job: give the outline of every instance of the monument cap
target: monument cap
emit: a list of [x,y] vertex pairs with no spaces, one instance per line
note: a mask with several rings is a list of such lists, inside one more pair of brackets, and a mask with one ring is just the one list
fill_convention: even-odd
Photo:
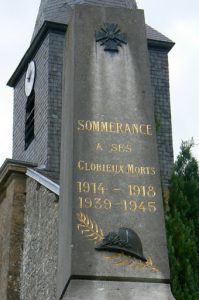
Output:
[[136,9],[137,7],[136,0],[41,0],[41,2],[36,22],[32,39],[34,39],[34,38],[45,21],[49,21],[64,24],[68,24],[68,21],[69,22],[74,5],[80,4],[83,5],[92,5],[108,7],[121,7],[131,9]]
[[134,230],[127,228],[119,228],[119,229],[118,233],[114,232],[109,233],[103,240],[103,241],[94,249],[103,251],[103,250],[107,251],[118,252],[122,252],[128,255],[133,256],[143,261],[147,261],[143,254],[142,244],[140,239],[136,232]]

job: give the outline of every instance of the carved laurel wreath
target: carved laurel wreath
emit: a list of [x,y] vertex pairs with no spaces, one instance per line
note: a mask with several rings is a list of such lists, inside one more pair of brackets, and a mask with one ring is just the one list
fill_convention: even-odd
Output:
[[[77,214],[77,218],[79,222],[77,225],[77,228],[81,233],[84,237],[95,242],[95,243],[103,240],[104,239],[104,235],[103,231],[96,222],[87,215],[82,212],[78,213]],[[142,270],[149,268],[151,271],[155,272],[159,272],[158,268],[157,268],[153,265],[152,258],[148,257],[146,262],[142,262],[142,261],[126,255],[122,253],[116,253],[106,256],[105,255],[103,259],[110,260],[114,266],[119,266],[126,265],[135,269]]]
[[77,228],[81,233],[83,235],[88,239],[91,240],[96,241],[94,242],[100,241],[104,239],[104,235],[103,230],[99,227],[95,221],[88,217],[89,216],[81,212],[78,214],[77,215],[78,221],[81,223],[77,224]]
[[152,271],[156,273],[160,271],[153,265],[153,263],[151,257],[148,257],[146,262],[142,262],[142,261],[123,254],[124,253],[116,253],[109,256],[104,256],[105,259],[110,260],[112,261],[112,265],[117,266],[128,265],[128,266],[138,270],[143,270],[148,268]]

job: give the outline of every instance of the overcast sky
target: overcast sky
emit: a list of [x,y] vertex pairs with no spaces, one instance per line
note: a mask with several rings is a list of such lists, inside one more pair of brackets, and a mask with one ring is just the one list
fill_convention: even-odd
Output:
[[[193,137],[196,145],[193,152],[199,160],[199,134],[198,130],[199,110],[199,101],[198,97],[199,79],[198,73],[199,67],[199,0],[186,1],[188,0],[137,0],[138,7],[145,10],[145,15],[146,23],[153,27],[174,41],[176,44],[169,54],[170,74],[170,82],[172,117],[174,151],[176,156],[178,154],[180,145],[182,140],[188,140]],[[40,2],[40,0],[9,0],[11,1],[0,0],[0,81],[0,166],[7,157],[12,157],[12,136],[13,90],[5,85],[12,74],[29,46],[34,25]]]

